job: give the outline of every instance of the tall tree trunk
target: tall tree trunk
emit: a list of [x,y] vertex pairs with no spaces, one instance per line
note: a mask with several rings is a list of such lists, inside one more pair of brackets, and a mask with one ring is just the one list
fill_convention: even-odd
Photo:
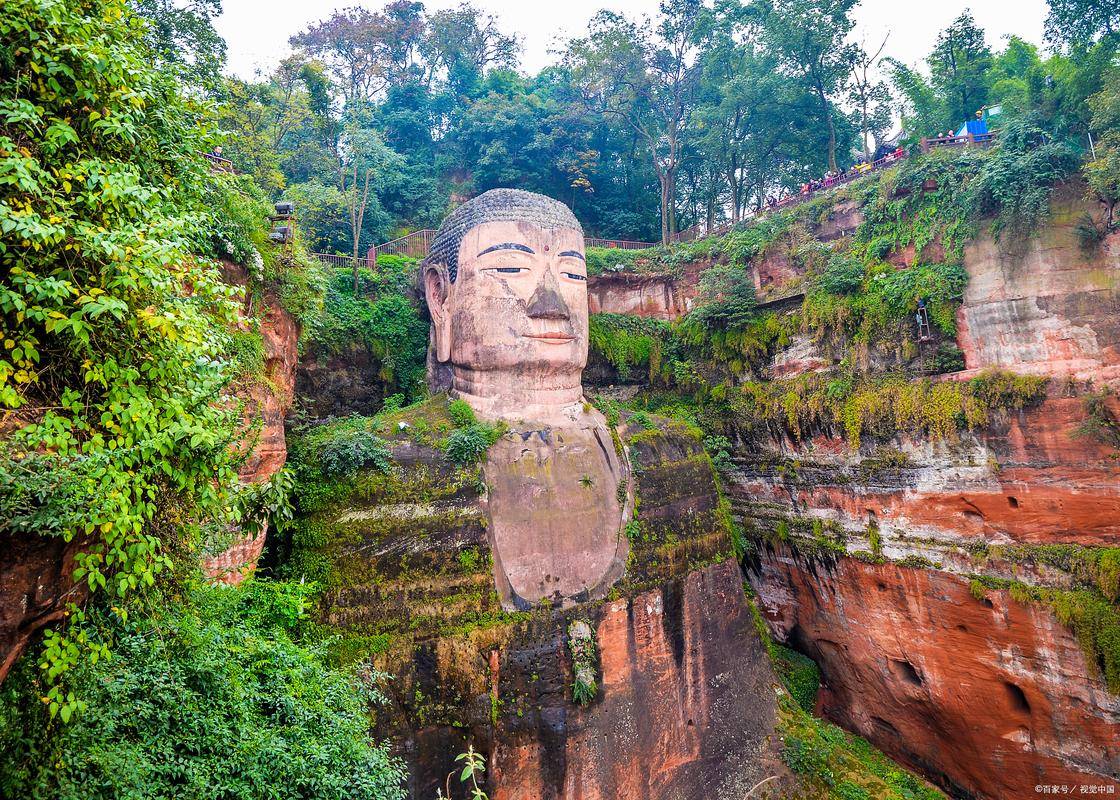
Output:
[[670,229],[669,208],[671,200],[669,190],[669,182],[666,173],[658,173],[661,192],[661,226],[662,244],[666,245],[670,244]]
[[815,82],[815,86],[827,123],[829,136],[828,143],[828,169],[833,172],[838,172],[836,153],[836,134],[831,105],[827,98],[826,94],[823,87],[819,79]]

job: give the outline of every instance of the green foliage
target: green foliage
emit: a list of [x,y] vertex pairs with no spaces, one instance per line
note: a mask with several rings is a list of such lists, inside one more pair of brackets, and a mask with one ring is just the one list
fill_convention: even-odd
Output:
[[[211,175],[198,152],[207,148],[204,106],[180,93],[174,74],[155,69],[143,35],[123,0],[16,0],[5,5],[0,30],[0,187],[0,307],[4,331],[0,365],[0,404],[26,423],[7,437],[0,455],[0,498],[6,531],[88,540],[78,557],[78,577],[94,590],[119,598],[156,581],[171,565],[168,552],[197,548],[204,527],[238,519],[231,500],[237,472],[230,446],[238,414],[227,393],[230,379],[247,366],[245,340],[225,333],[235,318],[234,290],[222,283],[218,265],[205,256],[221,255],[244,263],[252,276],[262,269],[260,199],[236,179]],[[65,628],[47,633],[48,711],[70,717],[82,702],[58,683],[88,653],[103,657],[106,644],[81,631],[82,614],[74,613]]]
[[639,271],[643,266],[648,268],[654,265],[656,261],[649,250],[634,250],[618,248],[587,247],[585,253],[588,275],[600,275],[606,273]]
[[820,670],[812,659],[793,649],[771,642],[770,655],[775,669],[785,689],[799,706],[807,713],[813,713],[816,705],[816,700],[820,685]]
[[573,702],[584,707],[593,701],[598,692],[598,687],[595,679],[597,656],[595,639],[590,627],[586,622],[576,621],[568,625],[568,648],[570,654],[574,679],[571,687]]
[[745,266],[764,255],[767,251],[789,227],[790,221],[788,213],[777,213],[764,216],[748,225],[734,229],[723,238],[721,248],[728,258],[729,263],[738,266]]
[[1068,145],[1054,140],[1041,119],[1034,117],[1028,119],[1011,121],[1000,133],[999,145],[993,150],[969,188],[969,197],[977,214],[996,217],[991,228],[997,237],[1006,232],[1021,238],[1034,233],[1041,221],[1048,216],[1050,195],[1054,186],[1069,177],[1078,164],[1077,156]]
[[714,265],[701,275],[696,307],[689,315],[690,321],[710,331],[741,331],[754,319],[757,307],[757,300],[751,275],[745,268],[733,265]]
[[592,314],[589,321],[589,344],[592,350],[603,358],[615,368],[621,380],[629,379],[633,367],[644,367],[650,381],[659,374],[664,346],[670,335],[670,326],[666,323],[649,318],[615,314]]
[[504,434],[504,429],[500,426],[495,426],[478,423],[472,423],[464,427],[458,428],[450,433],[445,442],[444,450],[449,460],[459,466],[468,466],[479,462],[485,455],[487,451]]
[[1086,395],[1082,399],[1085,418],[1078,426],[1075,432],[1075,436],[1092,440],[1115,448],[1120,449],[1120,423],[1108,404],[1113,394],[1106,388]]
[[92,800],[99,798],[188,798],[220,796],[230,798],[404,798],[402,765],[369,739],[367,705],[382,699],[369,673],[354,674],[330,667],[308,617],[315,601],[310,585],[251,581],[241,587],[197,586],[181,599],[167,601],[144,613],[91,612],[91,630],[116,642],[113,657],[75,666],[70,684],[89,701],[87,710],[64,728],[48,724],[46,708],[37,700],[44,687],[28,664],[0,687],[0,755],[7,767],[0,776],[0,793],[4,796]]
[[745,382],[725,397],[733,423],[748,430],[766,427],[798,440],[806,438],[816,432],[842,432],[854,449],[858,447],[863,437],[888,438],[899,433],[913,434],[936,440],[953,438],[959,430],[976,428],[988,424],[992,414],[1016,411],[1043,399],[1047,384],[1046,378],[989,371],[967,382],[908,381],[897,377],[857,380],[851,377],[806,376],[769,382]]
[[456,399],[448,401],[448,414],[453,424],[457,427],[466,427],[477,421],[474,412],[470,405],[461,399]]
[[833,295],[846,295],[853,294],[862,287],[864,279],[864,268],[862,263],[857,259],[849,255],[841,254],[834,254],[826,267],[817,280],[816,284],[823,292]]
[[[479,781],[484,779],[484,775],[486,768],[484,755],[474,750],[473,744],[468,746],[468,750],[456,756],[455,761],[463,764],[459,776],[460,783],[467,784],[470,792],[470,800],[488,800],[488,796],[482,789]],[[442,789],[438,789],[437,794],[438,800],[450,800],[450,797],[443,794]]]
[[375,468],[383,472],[388,471],[391,461],[391,454],[385,442],[371,430],[361,428],[343,427],[333,429],[330,436],[321,443],[320,456],[323,469],[326,474],[336,476],[344,476],[365,468]]
[[354,295],[352,273],[348,270],[336,270],[330,276],[320,316],[306,328],[305,336],[316,352],[329,355],[344,353],[356,346],[363,347],[380,365],[379,376],[390,389],[398,390],[410,398],[417,398],[423,395],[429,324],[414,297],[416,261],[397,257],[379,257],[377,271],[361,270],[359,296]]

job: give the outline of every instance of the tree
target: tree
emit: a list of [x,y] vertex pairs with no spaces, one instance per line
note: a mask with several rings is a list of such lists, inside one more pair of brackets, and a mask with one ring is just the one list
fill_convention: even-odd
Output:
[[369,739],[369,703],[384,701],[369,672],[331,667],[306,618],[314,599],[307,584],[255,580],[239,586],[196,585],[174,602],[151,597],[148,609],[135,608],[126,616],[102,610],[93,614],[101,633],[118,641],[115,657],[82,666],[73,681],[89,702],[89,710],[65,727],[51,726],[38,698],[43,688],[30,675],[30,664],[0,688],[0,756],[6,767],[0,774],[0,795],[7,797],[50,797],[59,800],[167,800],[220,796],[229,800],[326,798],[376,800],[404,800],[402,763]]
[[439,10],[427,19],[427,31],[420,46],[424,58],[426,79],[429,86],[438,79],[446,80],[459,89],[468,88],[483,77],[489,69],[514,69],[517,64],[517,56],[520,45],[517,37],[504,34],[500,31],[496,17],[485,13],[467,3],[463,3],[456,9]]
[[805,82],[816,95],[828,132],[828,169],[838,173],[836,111],[831,98],[842,86],[853,60],[854,47],[844,43],[854,24],[850,15],[858,0],[762,0],[763,38],[779,58],[781,66],[789,75]]
[[699,0],[665,0],[661,6],[661,19],[655,30],[640,26],[614,13],[601,11],[589,24],[589,37],[571,41],[564,63],[583,92],[584,100],[592,109],[618,117],[639,136],[653,164],[660,185],[661,233],[663,243],[668,243],[676,232],[675,197],[677,173],[681,160],[682,133],[693,111],[698,73],[694,63],[702,7]]
[[875,53],[870,53],[863,45],[853,50],[849,79],[849,100],[855,108],[860,125],[862,152],[865,161],[870,161],[876,148],[870,146],[869,139],[873,139],[877,145],[883,133],[888,129],[891,119],[890,110],[888,104],[891,99],[891,94],[885,82],[875,78],[874,72],[879,63],[889,36],[885,36]]
[[946,110],[954,127],[969,119],[987,102],[987,71],[992,65],[992,53],[985,41],[984,32],[977,25],[970,12],[965,11],[944,30],[939,34],[933,50],[927,59],[931,72],[933,85],[941,94],[947,106]]
[[1112,0],[1049,0],[1049,11],[1045,24],[1045,35],[1048,42],[1058,48],[1073,48],[1084,49],[1101,40],[1116,40],[1120,33],[1120,5]]
[[392,40],[392,33],[399,27],[383,15],[359,8],[351,8],[335,12],[327,19],[290,38],[289,43],[307,57],[320,59],[334,78],[337,86],[341,89],[345,104],[352,106],[360,102],[371,102],[386,88],[392,69],[391,54],[399,44]]
[[221,0],[187,0],[181,3],[174,0],[130,0],[130,4],[137,14],[147,22],[146,39],[150,50],[162,65],[172,67],[188,82],[210,89],[218,88],[226,57],[226,43],[213,27],[213,19],[221,14]]
[[368,213],[371,209],[371,201],[379,213],[380,207],[375,194],[371,197],[371,188],[378,187],[373,177],[399,171],[403,166],[403,161],[399,155],[385,145],[376,131],[353,123],[345,132],[340,143],[337,174],[339,191],[345,199],[351,236],[354,290],[357,295],[359,276],[359,256]]
[[1089,103],[1092,113],[1092,128],[1099,138],[1095,158],[1086,166],[1085,171],[1090,187],[1107,207],[1106,222],[1110,227],[1115,222],[1115,209],[1120,200],[1120,67],[1114,67],[1107,76],[1101,91],[1091,97]]

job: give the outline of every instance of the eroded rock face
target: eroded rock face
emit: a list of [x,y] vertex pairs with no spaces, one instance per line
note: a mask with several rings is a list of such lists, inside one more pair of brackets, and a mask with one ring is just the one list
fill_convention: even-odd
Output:
[[[641,508],[625,572],[605,601],[542,603],[527,611],[504,611],[492,574],[493,557],[485,497],[477,468],[456,468],[437,450],[408,439],[421,414],[437,429],[432,410],[447,400],[439,396],[424,406],[400,412],[411,427],[393,426],[392,447],[397,467],[390,475],[370,471],[355,476],[312,516],[298,521],[296,563],[330,565],[322,617],[343,635],[341,650],[394,676],[385,686],[391,705],[377,709],[377,734],[398,743],[409,765],[411,797],[428,800],[456,769],[454,757],[471,743],[488,757],[488,792],[492,798],[639,798],[740,800],[754,783],[778,769],[774,751],[775,679],[752,625],[718,501],[711,464],[694,432],[664,420],[654,430],[619,428],[619,447],[630,451]],[[573,622],[594,631],[594,661],[576,665],[568,640]],[[598,686],[586,707],[573,700],[572,682],[590,668]],[[467,796],[453,779],[454,796]]]
[[1034,796],[1036,785],[1101,786],[1120,792],[1120,697],[1110,694],[1087,664],[1076,638],[1043,607],[1015,602],[1003,591],[990,591],[983,600],[971,596],[967,580],[943,572],[843,559],[812,560],[783,547],[764,550],[750,575],[763,611],[777,634],[811,656],[821,666],[823,687],[819,703],[821,713],[864,736],[894,757],[930,776],[956,796],[1001,799]]
[[[265,298],[259,330],[263,341],[264,369],[260,378],[247,383],[238,393],[245,404],[242,417],[243,445],[248,447],[248,454],[238,473],[241,482],[245,484],[266,482],[284,466],[287,456],[284,421],[294,399],[299,327],[295,320],[281,305],[277,297],[270,295]],[[243,536],[222,552],[204,560],[203,567],[213,579],[233,584],[239,583],[254,570],[264,548],[266,534],[262,531],[256,535]]]
[[1080,247],[1075,227],[1091,206],[1068,197],[1054,203],[1054,214],[1036,237],[1012,253],[1001,252],[1001,245],[985,234],[967,247],[965,262],[970,278],[958,316],[959,340],[969,369],[997,367],[1033,374],[1070,375],[1083,380],[1112,383],[1120,377],[1120,316],[1117,311],[1120,264],[1120,234],[1112,234],[1097,251],[1086,253]]
[[4,601],[0,606],[0,683],[5,678],[15,662],[37,633],[45,627],[61,620],[67,602],[83,603],[87,595],[87,586],[72,579],[75,564],[74,559],[85,543],[76,539],[68,543],[59,538],[50,538],[24,534],[2,533],[0,537],[0,596]]
[[588,297],[590,313],[614,313],[672,321],[691,311],[696,295],[696,282],[667,275],[646,276],[620,273],[593,276],[588,279]]
[[513,713],[503,713],[493,739],[494,800],[574,800],[740,798],[770,771],[772,755],[766,740],[774,725],[772,674],[763,648],[745,645],[756,641],[743,599],[739,569],[726,561],[695,572],[669,585],[604,605],[595,633],[601,653],[602,697],[584,709],[571,704],[561,636],[553,636],[542,653],[541,641],[515,642],[503,655],[501,694],[513,698]]

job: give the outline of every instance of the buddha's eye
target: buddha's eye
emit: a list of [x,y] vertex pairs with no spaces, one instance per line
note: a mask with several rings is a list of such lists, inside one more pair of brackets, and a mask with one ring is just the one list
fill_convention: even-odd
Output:
[[581,281],[586,281],[586,276],[580,274],[567,272],[561,273],[566,277],[574,280]]
[[502,274],[517,274],[524,271],[527,271],[526,268],[518,267],[498,267],[496,268],[491,268],[490,271]]

